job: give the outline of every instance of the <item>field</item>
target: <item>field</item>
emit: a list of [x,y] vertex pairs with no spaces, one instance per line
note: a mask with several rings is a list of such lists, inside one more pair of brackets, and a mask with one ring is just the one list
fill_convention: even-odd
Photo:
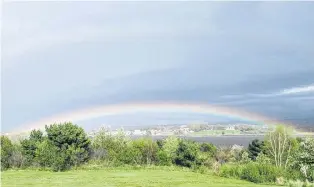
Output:
[[143,186],[160,187],[164,186],[199,187],[211,186],[220,187],[233,187],[237,186],[246,187],[262,187],[266,185],[259,185],[251,183],[245,181],[222,178],[207,174],[202,174],[189,171],[158,169],[111,169],[89,170],[74,170],[66,172],[59,172],[37,171],[32,170],[8,171],[1,172],[2,187],[20,187],[24,186],[41,187],[53,187],[57,186],[72,187],[72,186],[79,187],[88,187],[105,186],[116,187],[121,186],[138,187]]

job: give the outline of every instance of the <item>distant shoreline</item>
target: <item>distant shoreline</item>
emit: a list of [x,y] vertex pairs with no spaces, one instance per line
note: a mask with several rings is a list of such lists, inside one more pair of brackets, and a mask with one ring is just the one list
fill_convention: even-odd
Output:
[[[193,140],[199,142],[206,142],[211,143],[217,146],[225,146],[240,145],[246,147],[250,144],[249,143],[255,139],[262,140],[264,140],[265,136],[265,134],[252,134],[248,135],[208,135],[204,136],[186,135],[173,135],[180,138],[181,138]],[[150,136],[148,137],[152,137],[153,140],[159,140],[164,139],[172,135],[152,135],[154,136]],[[136,139],[146,137],[148,136],[142,135],[144,136],[136,135],[138,136],[132,135],[134,136],[129,136],[133,139]],[[299,134],[297,134],[293,136],[302,137],[306,136],[307,135]],[[314,136],[312,133],[311,136]]]

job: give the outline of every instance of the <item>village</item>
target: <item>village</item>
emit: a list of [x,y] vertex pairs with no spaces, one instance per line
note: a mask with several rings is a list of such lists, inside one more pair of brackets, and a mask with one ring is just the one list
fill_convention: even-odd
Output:
[[232,136],[241,135],[262,135],[266,133],[269,129],[268,125],[247,124],[243,123],[229,124],[215,124],[204,123],[200,124],[174,124],[160,125],[148,127],[126,128],[120,127],[122,128],[114,128],[114,129],[109,126],[103,125],[113,136],[119,133],[122,129],[124,133],[129,136],[169,136],[173,135],[180,136],[223,136],[234,135]]

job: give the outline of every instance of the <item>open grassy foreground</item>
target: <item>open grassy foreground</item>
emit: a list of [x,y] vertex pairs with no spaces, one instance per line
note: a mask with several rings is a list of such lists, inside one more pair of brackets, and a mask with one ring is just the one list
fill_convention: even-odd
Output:
[[2,187],[15,187],[19,186],[46,187],[58,186],[81,187],[87,187],[106,186],[110,187],[125,186],[135,187],[144,186],[160,187],[165,186],[206,187],[210,186],[221,187],[233,187],[237,186],[246,187],[261,187],[266,185],[259,185],[251,183],[245,181],[222,178],[206,174],[195,173],[190,171],[172,171],[158,168],[156,169],[130,169],[126,170],[122,169],[80,170],[74,170],[66,172],[59,172],[37,171],[32,170],[8,171],[1,172]]

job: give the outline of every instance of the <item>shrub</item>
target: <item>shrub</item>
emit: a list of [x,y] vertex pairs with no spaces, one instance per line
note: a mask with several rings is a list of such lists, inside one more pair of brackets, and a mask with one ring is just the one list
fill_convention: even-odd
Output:
[[231,160],[232,156],[231,148],[229,147],[219,147],[214,156],[217,162],[220,162],[218,163],[223,164]]
[[103,161],[104,162],[110,162],[115,165],[128,164],[132,164],[137,162],[134,158],[135,152],[133,149],[131,140],[127,137],[123,131],[119,131],[119,133],[115,136],[110,133],[107,129],[103,128],[98,132],[96,133],[92,143],[92,158],[95,159],[99,159]]
[[277,178],[276,179],[276,184],[279,185],[284,185],[284,178],[283,177],[279,177]]
[[205,152],[207,153],[212,157],[214,156],[217,150],[217,147],[215,146],[211,143],[202,143],[200,146],[200,150],[201,152]]
[[174,161],[176,165],[187,167],[191,167],[196,165],[198,156],[199,146],[196,142],[189,140],[180,140]]
[[287,179],[292,180],[297,180],[299,179],[304,180],[306,179],[305,176],[303,176],[301,172],[298,170],[290,168],[289,168],[285,170],[285,175],[283,176]]
[[288,183],[288,186],[291,187],[304,187],[304,183],[303,182],[299,180],[295,181],[291,181],[291,179]]
[[276,179],[284,176],[285,172],[281,169],[271,165],[258,164],[258,163],[251,162],[247,164],[238,165],[240,164],[226,164],[222,166],[220,172],[220,176],[231,178],[236,178],[245,180],[256,183],[272,183],[276,182]]
[[69,160],[69,158],[67,154],[63,152],[59,152],[58,155],[57,153],[52,164],[52,170],[56,172],[59,171],[64,171],[70,169],[71,167]]
[[172,158],[163,150],[159,150],[157,154],[157,158],[158,162],[159,165],[170,166],[172,163]]
[[244,167],[243,172],[241,178],[242,179],[257,183],[275,182],[277,177],[282,177],[284,174],[283,170],[272,165],[261,164],[255,163],[249,163]]
[[11,156],[9,158],[9,163],[10,167],[15,168],[21,168],[25,166],[26,166],[26,159],[23,155],[22,153],[22,149],[20,145],[16,144],[13,145],[13,150]]
[[266,157],[268,156],[262,153],[264,152],[259,153],[259,155],[255,158],[257,159],[255,159],[257,163],[262,164],[266,164],[270,165],[271,163],[271,161],[269,157]]
[[158,147],[157,143],[150,138],[142,138],[133,141],[133,147],[134,151],[139,159],[138,158],[138,163],[141,164],[145,164],[149,165],[152,164],[157,163],[157,155]]
[[236,165],[232,165],[227,164],[223,165],[220,169],[220,176],[230,178],[235,178],[240,179],[242,175],[243,166],[242,168],[242,166],[237,164]]

